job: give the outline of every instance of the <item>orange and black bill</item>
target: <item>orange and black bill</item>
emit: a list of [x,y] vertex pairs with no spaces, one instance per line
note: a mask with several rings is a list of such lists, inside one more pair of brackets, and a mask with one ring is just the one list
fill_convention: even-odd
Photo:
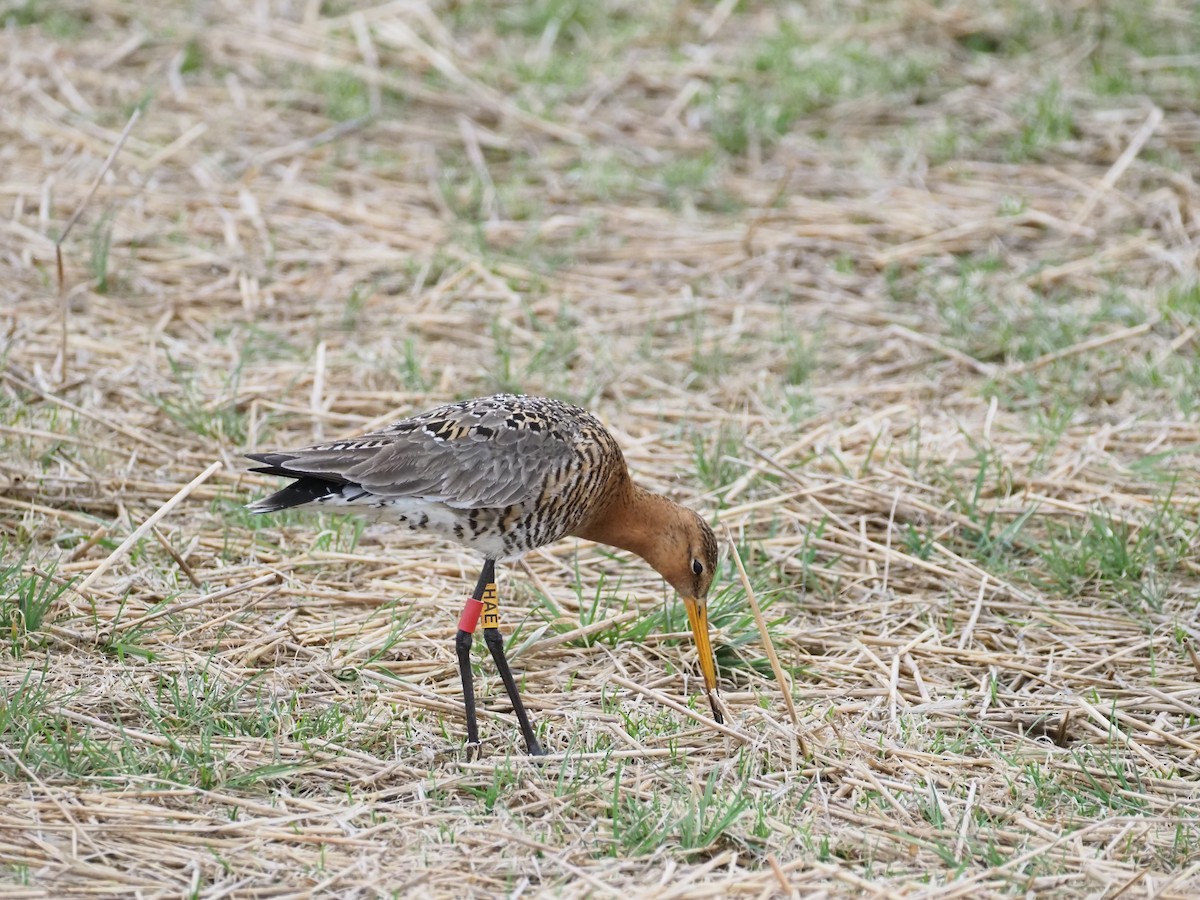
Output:
[[684,597],[684,603],[697,647],[699,660],[704,680],[706,692],[715,720],[718,724],[724,724],[723,715],[717,703],[717,675],[715,659],[710,642],[706,602],[692,597]]

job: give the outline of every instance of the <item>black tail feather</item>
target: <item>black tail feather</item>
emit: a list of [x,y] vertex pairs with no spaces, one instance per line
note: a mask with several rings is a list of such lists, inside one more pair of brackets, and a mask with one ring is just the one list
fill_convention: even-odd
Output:
[[257,466],[251,469],[250,472],[259,472],[265,475],[281,475],[285,478],[299,478],[305,472],[297,472],[293,469],[282,468],[295,459],[295,454],[246,454],[247,460],[263,463],[263,466]]
[[[313,477],[299,477],[297,480],[278,491],[247,506],[249,510],[256,513],[269,513],[317,501],[329,495],[341,493],[344,486],[343,482],[335,482]],[[277,472],[265,468],[252,471],[264,471],[270,474],[289,474],[295,477],[294,473]]]

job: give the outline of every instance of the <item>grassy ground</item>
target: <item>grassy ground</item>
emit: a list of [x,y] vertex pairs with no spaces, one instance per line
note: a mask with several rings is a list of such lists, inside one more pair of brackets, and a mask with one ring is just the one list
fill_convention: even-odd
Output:
[[[0,2],[0,347],[0,878],[7,896],[810,895],[1188,897],[1200,892],[1200,387],[1200,224],[1200,20],[1193,3],[1076,0],[981,3],[494,2],[137,4],[126,0]],[[730,732],[709,728],[683,611],[655,574],[629,555],[565,541],[502,575],[510,647],[551,761],[530,764],[491,664],[478,651],[484,758],[467,761],[451,636],[478,562],[467,552],[344,519],[295,515],[253,520],[241,508],[275,483],[244,472],[240,451],[345,434],[440,401],[503,389],[550,393],[591,406],[614,427],[640,480],[709,512],[736,539],[791,683],[800,725],[792,723],[731,564],[712,603]],[[99,187],[65,240],[66,294],[59,298],[53,246],[101,173]],[[134,109],[141,114],[111,169],[103,164]],[[153,528],[125,540],[175,498]]]

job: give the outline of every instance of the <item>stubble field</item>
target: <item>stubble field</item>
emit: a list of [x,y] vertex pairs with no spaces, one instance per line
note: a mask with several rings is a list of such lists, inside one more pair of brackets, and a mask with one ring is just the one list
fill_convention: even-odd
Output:
[[[648,2],[132,3],[31,0],[0,6],[0,877],[5,896],[968,896],[1191,897],[1200,892],[1200,289],[1197,285],[1200,195],[1200,14],[1187,2],[824,3]],[[483,756],[467,759],[453,642],[459,606],[479,567],[469,551],[328,515],[249,516],[242,507],[279,483],[246,472],[242,452],[354,433],[440,402],[506,390],[553,395],[593,408],[619,437],[638,480],[701,510],[737,545],[785,672],[775,677],[728,549],[711,607],[728,729],[712,728],[681,603],[639,559],[569,540],[503,570],[500,585],[511,656],[550,760],[528,761],[501,684],[477,641]]]

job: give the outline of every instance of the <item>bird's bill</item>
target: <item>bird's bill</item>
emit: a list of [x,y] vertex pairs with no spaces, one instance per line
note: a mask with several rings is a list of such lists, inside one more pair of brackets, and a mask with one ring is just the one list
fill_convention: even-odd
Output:
[[698,651],[698,655],[707,694],[716,723],[723,724],[723,716],[717,704],[717,676],[715,659],[710,642],[706,603],[693,597],[684,596],[684,603]]

